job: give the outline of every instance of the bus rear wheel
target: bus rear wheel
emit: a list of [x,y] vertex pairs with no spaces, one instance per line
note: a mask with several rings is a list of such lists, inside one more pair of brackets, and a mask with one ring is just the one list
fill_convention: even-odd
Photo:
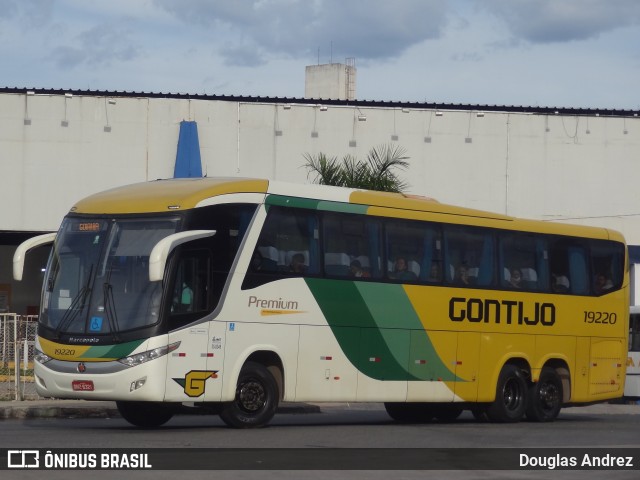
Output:
[[499,423],[511,423],[520,421],[523,417],[525,413],[527,404],[527,384],[520,369],[513,365],[505,365],[502,369],[499,376],[496,391],[496,397],[493,403],[490,404],[486,411],[488,417],[491,421]]
[[221,419],[229,426],[235,428],[256,428],[265,426],[274,416],[278,406],[279,392],[276,380],[266,367],[256,362],[247,362],[242,368],[237,382],[235,398],[232,402],[225,403],[220,414]]
[[555,420],[559,414],[562,406],[563,391],[562,382],[555,369],[548,367],[544,367],[541,372],[538,382],[531,385],[528,392],[528,403],[526,411],[527,418],[532,421],[539,422],[549,422]]
[[117,401],[116,405],[120,414],[126,421],[135,426],[147,428],[156,428],[166,423],[173,417],[175,410],[173,405],[156,402],[124,401]]

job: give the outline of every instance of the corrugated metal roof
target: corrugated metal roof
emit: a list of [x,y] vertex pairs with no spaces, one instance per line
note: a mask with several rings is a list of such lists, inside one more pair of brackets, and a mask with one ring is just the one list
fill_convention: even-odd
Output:
[[30,92],[39,95],[61,95],[70,94],[80,96],[150,98],[189,99],[251,103],[296,104],[307,105],[311,104],[362,107],[423,109],[448,111],[500,112],[551,115],[571,115],[625,117],[636,117],[640,116],[640,110],[590,108],[574,107],[553,107],[502,105],[460,104],[448,103],[367,100],[344,100],[305,98],[232,95],[150,92],[144,92],[100,90],[57,89],[11,87],[0,87],[0,94],[26,94]]

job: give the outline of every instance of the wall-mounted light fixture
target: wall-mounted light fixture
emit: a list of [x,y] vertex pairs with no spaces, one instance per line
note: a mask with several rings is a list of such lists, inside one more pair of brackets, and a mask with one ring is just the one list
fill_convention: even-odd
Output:
[[23,122],[25,126],[28,126],[32,124],[31,120],[29,116],[28,107],[28,99],[27,97],[36,95],[34,91],[28,91],[26,92],[25,101],[25,111],[24,118]]
[[363,122],[367,120],[367,119],[366,115],[362,114],[359,114],[357,118],[359,120],[357,121]]
[[327,111],[328,109],[329,108],[325,105],[322,105],[319,107],[320,111]]
[[105,96],[105,115],[106,123],[104,127],[103,126],[103,131],[106,133],[110,133],[112,129],[109,119],[109,105],[115,105],[117,100],[113,99],[107,99]]
[[430,143],[432,142],[431,131],[431,123],[433,116],[434,112],[429,110],[428,114],[427,121],[425,126],[426,130],[424,138],[424,143]]
[[477,112],[476,115],[478,118],[481,118],[485,116],[485,113],[483,112]]
[[408,108],[402,108],[402,112],[405,113],[410,113],[411,110]]
[[65,93],[64,96],[64,117],[62,121],[61,122],[61,126],[63,127],[67,127],[69,126],[69,122],[67,118],[67,100],[71,99],[74,95],[71,93]]
[[290,110],[291,108],[291,104],[284,104],[283,107],[284,110]]
[[435,115],[439,117],[443,116],[443,112],[439,111],[437,111],[436,110]]
[[467,135],[465,138],[465,143],[467,144],[471,144],[472,142],[471,129],[472,118],[473,116],[471,111],[469,111],[468,120],[468,126]]

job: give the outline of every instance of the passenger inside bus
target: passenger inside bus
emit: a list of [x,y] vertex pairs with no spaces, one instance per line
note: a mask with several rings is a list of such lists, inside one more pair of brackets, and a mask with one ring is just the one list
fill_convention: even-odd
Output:
[[569,280],[566,275],[560,274],[552,274],[551,279],[551,288],[554,293],[565,293],[569,292],[570,284]]
[[599,295],[604,293],[609,290],[613,288],[613,285],[610,279],[608,279],[606,275],[600,273],[596,275],[594,289],[595,293]]
[[369,278],[370,276],[369,272],[363,269],[363,268],[359,260],[356,259],[351,262],[350,268],[350,272],[351,276],[358,278]]
[[304,274],[305,270],[305,259],[303,253],[297,253],[292,256],[290,265],[289,266],[289,272],[299,274]]
[[454,284],[462,286],[470,286],[472,282],[469,276],[469,270],[467,266],[463,264],[456,269],[456,273],[454,279]]
[[390,272],[389,277],[396,280],[415,281],[417,278],[416,274],[408,269],[408,264],[405,257],[398,257],[395,262],[394,267],[394,271]]
[[510,287],[515,288],[517,289],[522,288],[522,276],[521,271],[517,268],[513,268],[510,272],[509,285]]
[[427,281],[431,283],[435,283],[440,282],[441,277],[440,272],[440,268],[438,264],[439,263],[433,262],[430,269],[429,276],[427,280]]

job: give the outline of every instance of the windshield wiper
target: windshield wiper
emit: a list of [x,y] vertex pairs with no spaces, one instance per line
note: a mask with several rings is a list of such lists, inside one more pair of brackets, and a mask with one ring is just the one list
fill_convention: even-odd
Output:
[[91,288],[92,276],[94,265],[92,264],[89,271],[88,280],[77,293],[72,302],[62,317],[57,327],[55,328],[54,333],[56,339],[60,339],[60,333],[67,330],[66,329],[75,319],[84,308],[87,299],[91,292]]
[[112,271],[112,267],[110,267],[105,283],[103,285],[103,289],[105,313],[114,341],[119,341],[119,326],[113,293],[113,289],[110,280]]

